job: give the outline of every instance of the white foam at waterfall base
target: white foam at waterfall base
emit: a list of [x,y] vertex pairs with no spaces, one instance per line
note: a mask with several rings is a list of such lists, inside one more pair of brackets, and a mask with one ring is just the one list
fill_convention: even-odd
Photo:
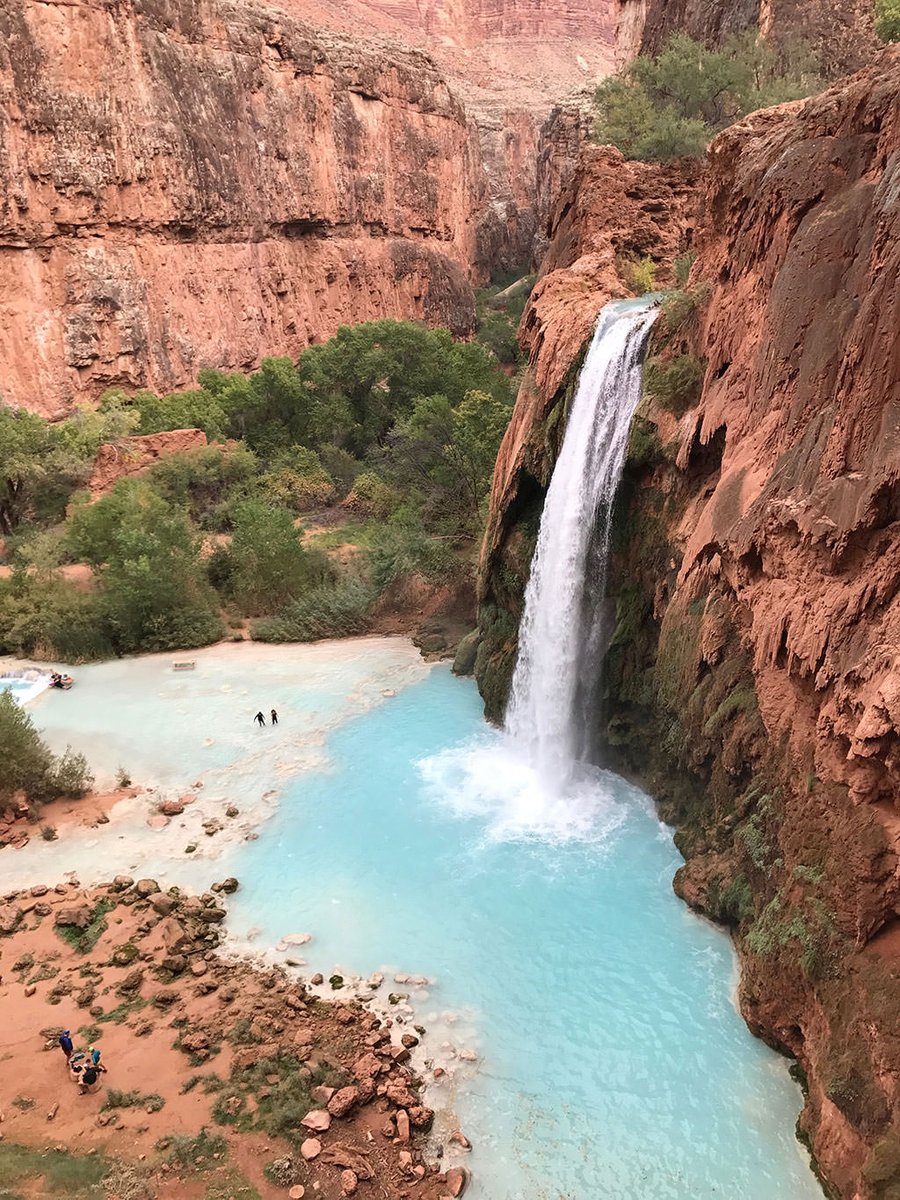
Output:
[[604,639],[602,615],[614,501],[623,470],[631,421],[641,396],[643,351],[657,311],[652,298],[641,301],[611,303],[602,311],[579,377],[562,445],[547,494],[527,588],[506,726],[520,753],[543,777],[552,795],[589,755],[593,731],[593,703]]
[[472,819],[480,823],[482,841],[532,841],[555,844],[576,841],[601,846],[624,820],[628,809],[622,800],[623,782],[599,769],[585,764],[568,773],[558,788],[553,788],[534,765],[523,758],[517,744],[506,734],[494,733],[422,760],[418,766],[429,798],[457,818]]

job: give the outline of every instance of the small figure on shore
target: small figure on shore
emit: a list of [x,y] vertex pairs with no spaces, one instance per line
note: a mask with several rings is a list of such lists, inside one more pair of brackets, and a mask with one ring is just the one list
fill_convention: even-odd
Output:
[[88,1051],[91,1063],[95,1066],[99,1066],[101,1055],[101,1051],[95,1047],[91,1046]]
[[271,725],[278,725],[278,718],[277,711],[273,708],[271,711]]
[[60,1046],[64,1053],[67,1065],[73,1052],[73,1042],[68,1029],[59,1034],[58,1041]]
[[256,714],[254,719],[258,724],[261,727],[265,726],[265,719],[264,715],[261,711]]

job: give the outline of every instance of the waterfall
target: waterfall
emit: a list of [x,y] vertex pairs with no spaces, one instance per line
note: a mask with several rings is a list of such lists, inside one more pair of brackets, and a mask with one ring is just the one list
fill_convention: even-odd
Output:
[[613,302],[602,310],[578,382],[561,449],[548,490],[527,589],[519,640],[519,651],[506,718],[506,731],[547,784],[564,785],[588,755],[592,707],[604,631],[602,618],[613,503],[624,465],[631,421],[641,395],[643,353],[656,310],[653,301]]

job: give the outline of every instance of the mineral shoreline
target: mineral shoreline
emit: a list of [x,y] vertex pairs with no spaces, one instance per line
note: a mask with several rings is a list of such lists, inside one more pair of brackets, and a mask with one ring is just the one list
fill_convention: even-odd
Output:
[[[219,950],[225,897],[238,883],[227,879],[200,896],[119,875],[111,882],[89,890],[74,882],[7,894],[0,905],[0,1057],[7,1063],[8,1099],[1,1117],[0,1148],[27,1147],[95,1156],[109,1167],[103,1186],[109,1199],[219,1195],[242,1198],[372,1196],[437,1200],[462,1194],[469,1176],[462,1166],[439,1170],[445,1147],[425,1146],[433,1114],[420,1099],[422,1083],[410,1064],[410,1051],[425,1033],[369,1011],[356,998],[320,1000],[281,967],[262,969],[247,960],[226,958]],[[97,1090],[83,1095],[71,1080],[56,1040],[61,1029],[70,1029],[77,1050],[96,1044],[107,1069]],[[469,1145],[460,1132],[449,1138],[457,1155]]]

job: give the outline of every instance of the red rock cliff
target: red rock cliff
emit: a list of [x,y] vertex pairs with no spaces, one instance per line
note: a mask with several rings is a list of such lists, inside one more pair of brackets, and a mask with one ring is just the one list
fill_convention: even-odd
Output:
[[311,340],[329,336],[338,324],[382,316],[416,316],[464,332],[472,321],[472,299],[466,276],[477,257],[478,227],[488,200],[478,145],[463,109],[430,59],[416,51],[384,51],[312,29],[273,10],[222,0],[84,0],[80,4],[8,0],[0,11],[0,384],[5,400],[52,413],[113,384],[169,389],[189,382],[203,365],[250,369],[267,353],[295,353]]
[[[608,722],[599,733],[612,759],[643,775],[673,825],[687,862],[675,882],[684,899],[733,929],[742,960],[741,1005],[753,1030],[797,1057],[809,1084],[801,1125],[833,1192],[850,1200],[893,1200],[900,1170],[900,336],[900,48],[895,47],[862,72],[811,100],[755,114],[717,137],[710,152],[692,276],[693,298],[658,326],[655,351],[664,370],[704,364],[703,388],[663,391],[643,405],[635,422],[614,542],[613,582],[618,619],[604,670]],[[614,186],[588,173],[579,175],[557,219],[554,244],[523,328],[532,352],[530,393],[523,390],[498,466],[483,568],[480,680],[490,711],[500,712],[514,649],[516,622],[543,494],[541,486],[560,439],[552,396],[581,345],[579,296],[590,306],[611,293],[603,255],[584,261],[586,242],[609,223]]]

